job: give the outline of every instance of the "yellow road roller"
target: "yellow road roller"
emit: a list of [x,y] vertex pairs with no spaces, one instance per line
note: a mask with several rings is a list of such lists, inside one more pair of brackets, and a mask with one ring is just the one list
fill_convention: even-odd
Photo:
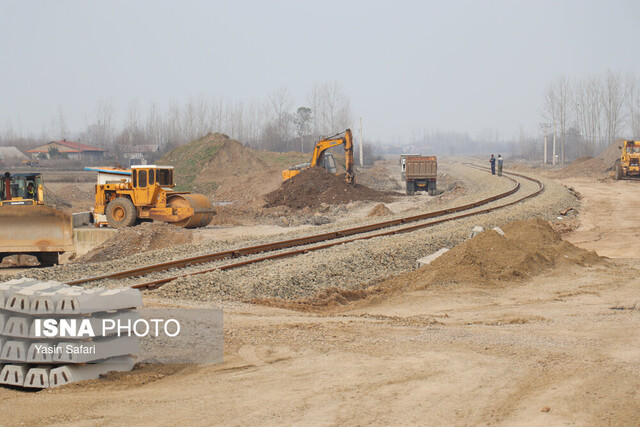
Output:
[[166,222],[184,228],[204,227],[210,223],[213,218],[214,210],[211,200],[202,194],[174,191],[174,171],[172,166],[136,165],[128,169],[113,167],[88,167],[84,169],[98,172],[98,177],[95,194],[94,221],[95,226],[107,225],[114,228],[120,228],[134,225],[140,221],[151,220]]

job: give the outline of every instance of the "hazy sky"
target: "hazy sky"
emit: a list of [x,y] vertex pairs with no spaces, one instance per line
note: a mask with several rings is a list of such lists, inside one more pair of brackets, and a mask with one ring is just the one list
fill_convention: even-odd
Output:
[[350,98],[356,117],[362,116],[366,135],[382,142],[407,135],[419,128],[468,131],[474,135],[488,128],[500,129],[509,137],[522,125],[531,130],[538,124],[542,90],[548,82],[562,74],[576,78],[611,70],[640,74],[640,1],[293,1],[158,1],[56,1],[0,0],[0,127],[8,121],[38,135],[52,120],[61,105],[71,130],[82,130],[98,99],[111,98],[122,117],[131,99],[137,98],[143,108],[152,101],[165,108],[172,99],[182,103],[190,97],[220,95],[236,100],[262,99],[279,88],[286,87],[296,96],[296,106],[304,105],[307,93],[314,83],[337,81]]

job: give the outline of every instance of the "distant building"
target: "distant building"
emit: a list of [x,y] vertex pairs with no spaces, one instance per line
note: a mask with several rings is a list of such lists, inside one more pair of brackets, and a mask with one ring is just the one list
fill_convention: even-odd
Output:
[[153,157],[153,155],[159,151],[159,145],[136,145],[134,146],[121,146],[120,150],[123,154],[123,158],[129,159],[129,166],[138,165],[144,165],[149,164],[149,160]]
[[48,157],[52,147],[57,149],[60,154],[65,154],[69,159],[76,160],[80,160],[90,162],[99,160],[105,157],[107,151],[104,149],[80,143],[64,140],[58,141],[53,141],[43,145],[34,148],[27,151],[33,158],[36,158],[42,154],[44,154]]

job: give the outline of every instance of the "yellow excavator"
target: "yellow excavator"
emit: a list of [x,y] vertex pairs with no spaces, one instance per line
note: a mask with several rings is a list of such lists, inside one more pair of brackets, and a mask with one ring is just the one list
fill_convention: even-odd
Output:
[[344,145],[345,155],[346,181],[349,183],[355,183],[353,148],[353,141],[351,129],[346,129],[345,131],[323,139],[316,143],[311,161],[310,163],[305,163],[297,165],[290,169],[282,171],[283,182],[298,174],[303,170],[316,166],[323,167],[332,173],[336,173],[335,161],[331,153],[325,153],[329,149],[340,145]]
[[20,256],[25,255],[36,257],[42,267],[57,264],[61,253],[74,250],[72,216],[46,205],[43,179],[41,173],[19,173],[13,174],[6,172],[4,176],[0,176],[0,262],[6,257],[16,255]]

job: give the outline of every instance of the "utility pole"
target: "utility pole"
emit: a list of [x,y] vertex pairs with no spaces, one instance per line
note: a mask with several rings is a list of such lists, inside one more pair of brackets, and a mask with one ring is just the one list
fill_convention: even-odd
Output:
[[360,126],[359,133],[359,141],[360,167],[364,166],[364,159],[363,138],[362,119],[360,116],[359,123],[359,128]]
[[543,127],[543,132],[544,152],[544,163],[546,166],[547,162],[547,125],[546,123],[542,125]]
[[554,118],[553,127],[553,154],[552,163],[555,167],[556,163],[556,122]]
[[561,133],[561,165],[564,165],[565,157],[565,133],[563,130]]

